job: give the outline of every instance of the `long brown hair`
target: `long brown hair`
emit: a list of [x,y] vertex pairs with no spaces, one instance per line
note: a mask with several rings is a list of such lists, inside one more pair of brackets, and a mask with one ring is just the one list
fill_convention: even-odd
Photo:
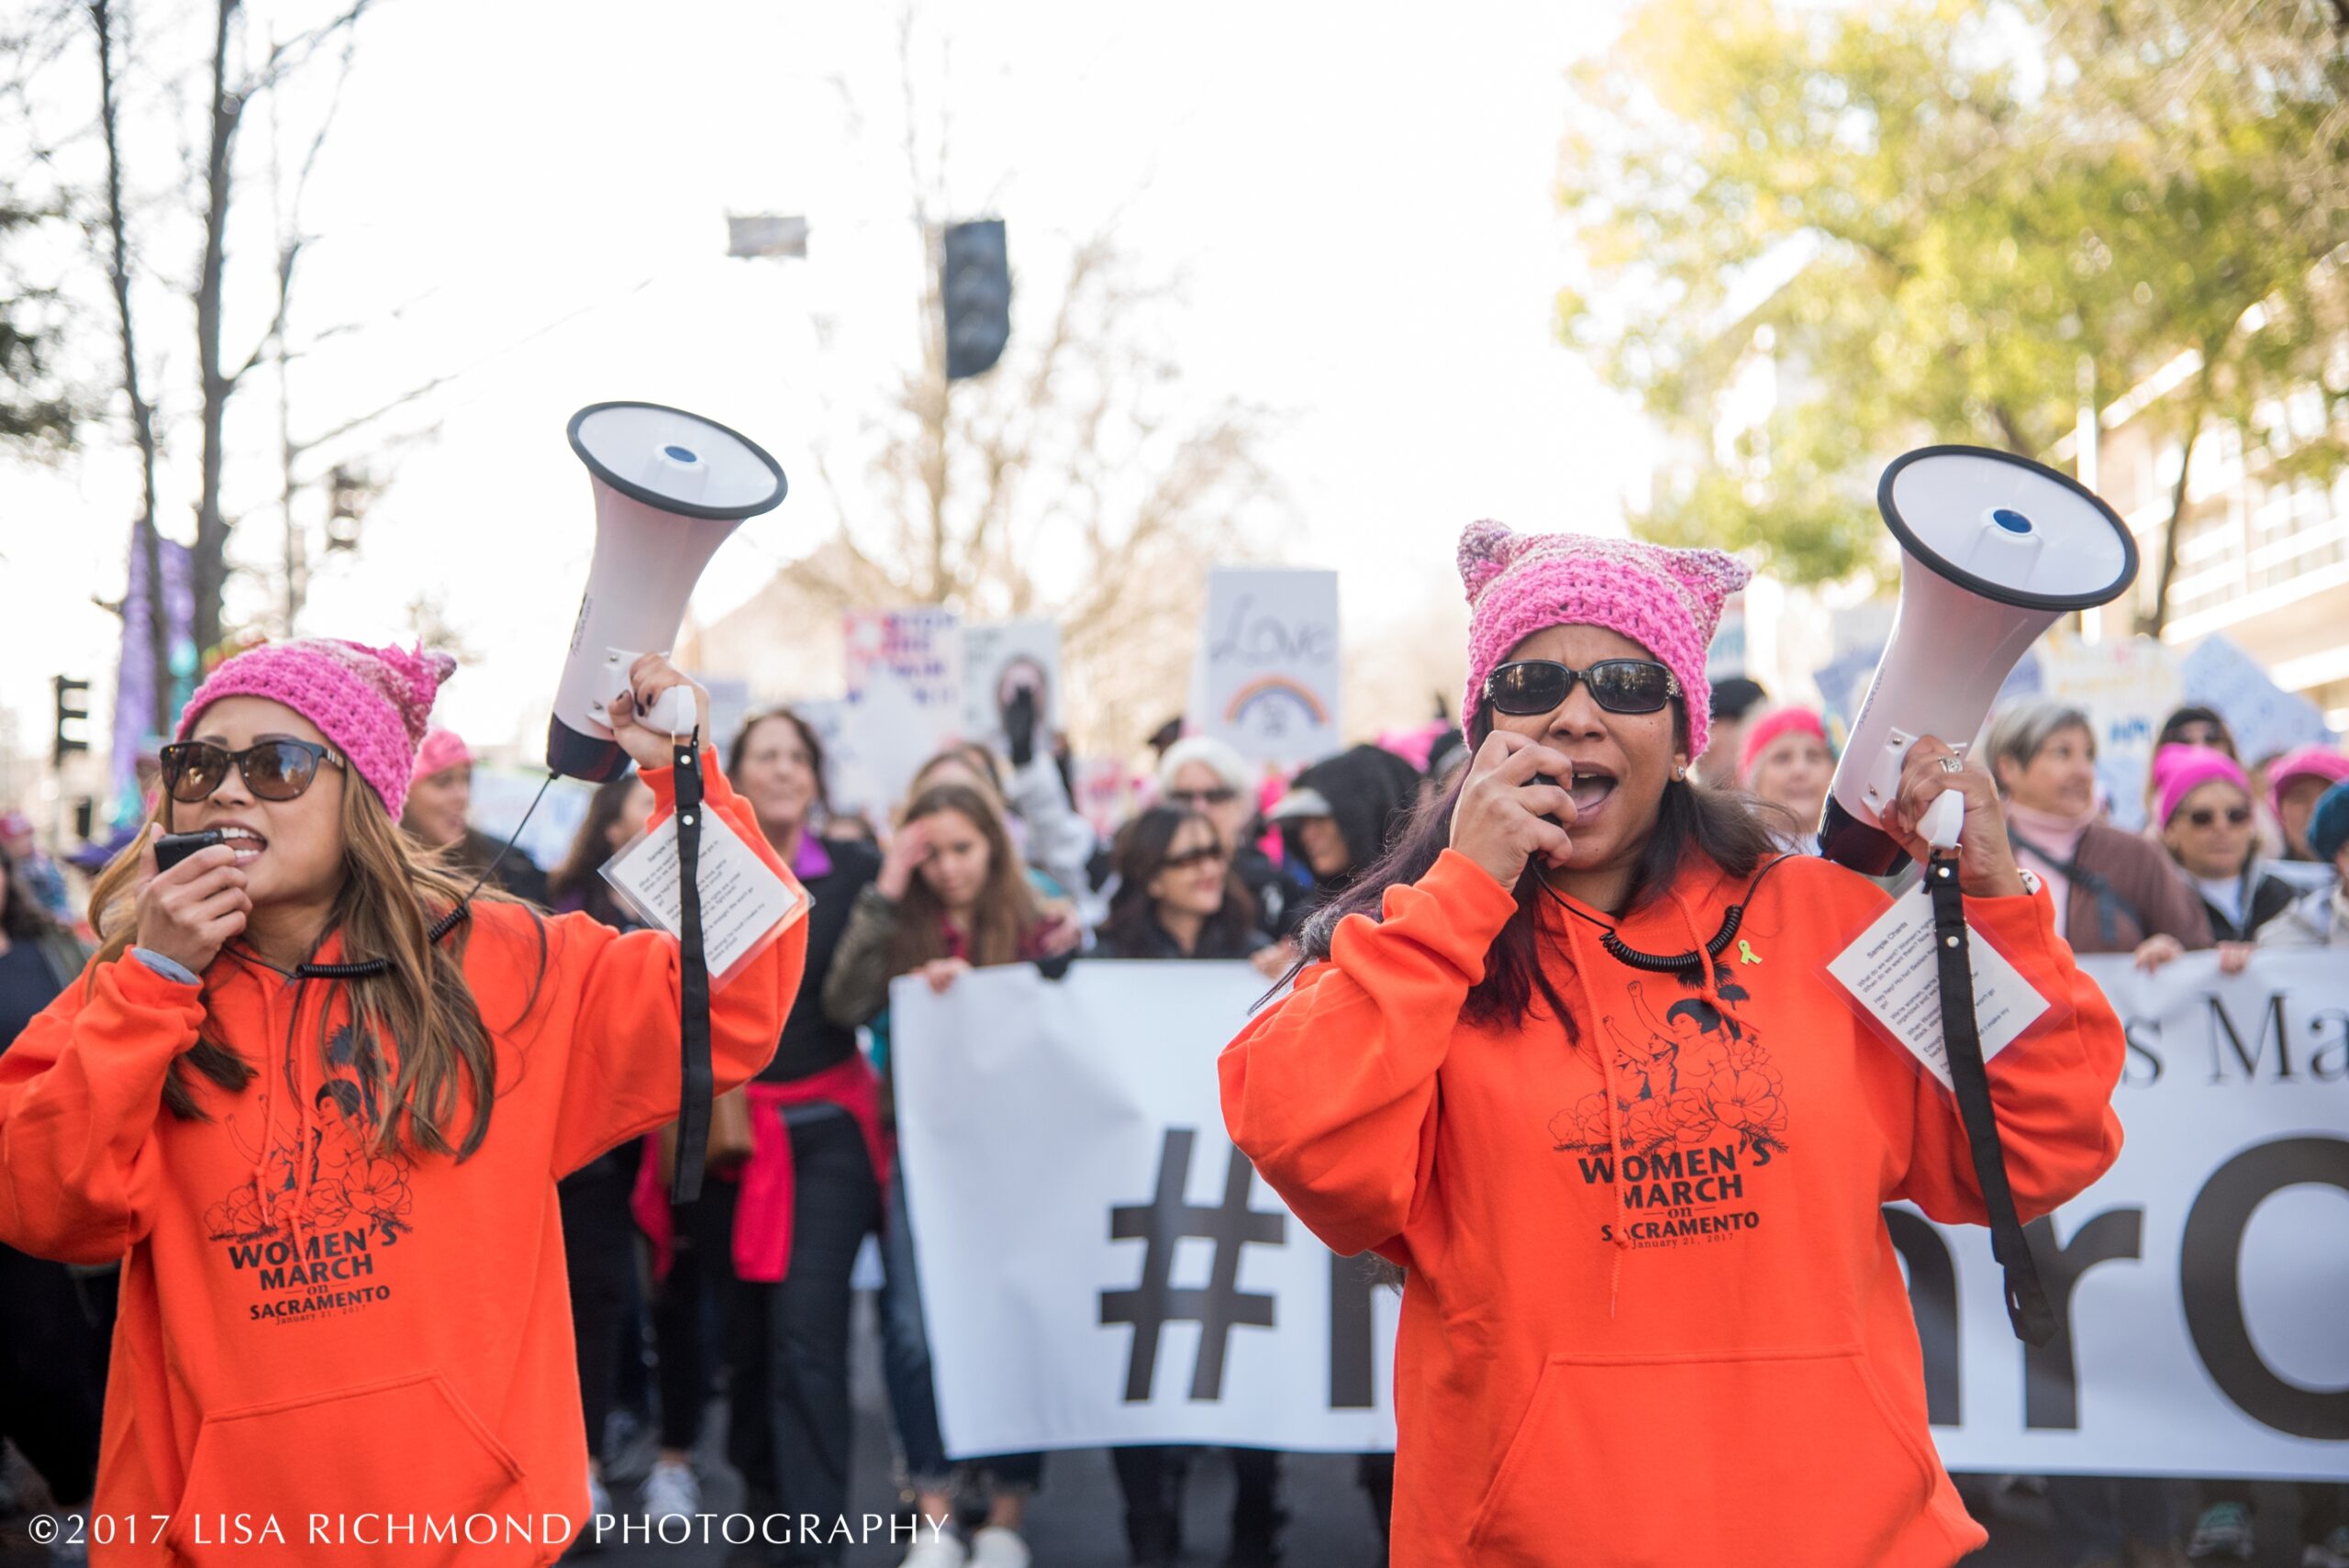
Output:
[[[899,829],[948,810],[965,817],[987,841],[989,860],[988,873],[971,913],[967,956],[973,966],[1012,963],[1033,956],[1028,946],[1043,916],[999,811],[981,793],[963,784],[941,784],[922,791],[907,807]],[[904,974],[946,954],[944,937],[945,908],[925,877],[916,871],[901,901],[891,958],[892,974]]]
[[[345,879],[324,929],[342,932],[347,955],[388,962],[380,973],[340,980],[347,1008],[320,1008],[318,1045],[323,1054],[340,1011],[361,1041],[373,1040],[377,1065],[387,1044],[397,1057],[386,1112],[373,1129],[374,1147],[386,1152],[406,1144],[462,1159],[476,1151],[485,1136],[495,1095],[495,1052],[462,968],[472,924],[463,920],[436,945],[429,929],[464,897],[473,880],[447,869],[395,825],[373,791],[347,774],[340,814]],[[89,917],[102,942],[84,985],[94,988],[98,965],[120,959],[134,942],[141,842],[138,840],[108,864],[93,889]],[[206,1039],[171,1064],[163,1090],[164,1106],[182,1118],[206,1119],[182,1072],[183,1062],[222,1089],[241,1092],[260,1069],[227,1043]],[[546,927],[533,913],[539,962],[520,1018],[535,1008],[547,959]],[[473,895],[475,901],[518,902],[485,886]],[[160,795],[150,825],[163,807]]]

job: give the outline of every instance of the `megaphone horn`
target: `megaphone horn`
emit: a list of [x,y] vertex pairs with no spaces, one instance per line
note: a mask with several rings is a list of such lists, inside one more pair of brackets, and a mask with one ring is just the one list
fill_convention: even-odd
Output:
[[[1881,515],[1904,553],[1898,607],[1886,650],[1852,727],[1819,829],[1822,855],[1869,875],[1898,871],[1906,855],[1880,828],[1880,813],[1893,802],[1909,749],[1920,736],[1935,736],[1964,753],[1977,733],[2005,682],[2032,643],[2061,615],[2109,604],[2130,588],[2139,568],[2136,544],[2128,528],[2110,506],[2070,476],[2009,452],[1942,444],[1905,453],[1886,468],[1876,494]],[[1956,823],[1925,824],[1926,837],[1954,841]]]
[[[547,762],[553,773],[600,783],[624,773],[628,758],[603,720],[605,705],[618,691],[609,666],[624,667],[641,652],[671,650],[698,576],[740,522],[774,508],[785,498],[787,479],[774,457],[726,426],[673,407],[640,402],[607,402],[580,409],[566,428],[571,446],[589,471],[596,514],[596,542],[549,728]],[[647,717],[659,727],[685,728],[665,711]]]

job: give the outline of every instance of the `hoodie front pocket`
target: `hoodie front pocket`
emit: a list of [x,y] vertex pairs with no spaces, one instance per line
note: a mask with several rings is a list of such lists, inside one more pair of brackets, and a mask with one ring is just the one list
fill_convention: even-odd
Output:
[[1479,1565],[1589,1562],[1629,1568],[1720,1562],[1839,1568],[1875,1564],[1925,1509],[1940,1471],[1920,1430],[1899,1419],[1862,1354],[1849,1346],[1819,1351],[1753,1353],[1734,1359],[1550,1357],[1471,1525],[1467,1540]]
[[[409,1568],[503,1561],[531,1562],[536,1551],[511,1541],[505,1516],[532,1524],[517,1461],[437,1373],[427,1372],[384,1382],[216,1413],[204,1420],[166,1540],[187,1562],[239,1565],[311,1563],[347,1555],[364,1560],[369,1545]],[[466,1540],[466,1521],[476,1515],[495,1518],[491,1544]]]

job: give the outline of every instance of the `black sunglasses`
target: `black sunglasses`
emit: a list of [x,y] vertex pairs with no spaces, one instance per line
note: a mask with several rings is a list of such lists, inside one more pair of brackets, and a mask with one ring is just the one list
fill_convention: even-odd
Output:
[[1484,686],[1484,697],[1497,712],[1516,717],[1550,713],[1564,702],[1578,680],[1586,684],[1597,705],[1609,712],[1632,714],[1655,712],[1682,695],[1676,677],[1661,662],[1631,659],[1609,659],[1579,671],[1563,663],[1547,661],[1524,661],[1502,664],[1490,673]]
[[1177,871],[1209,862],[1223,862],[1227,857],[1219,848],[1205,847],[1169,856],[1162,862],[1162,869]]
[[342,759],[322,745],[291,739],[272,739],[234,753],[211,742],[181,742],[164,746],[159,752],[162,782],[173,801],[193,805],[208,799],[223,784],[233,763],[256,798],[284,802],[302,795],[315,780],[321,761],[343,766]]
[[1238,791],[1229,786],[1218,786],[1203,790],[1174,790],[1167,792],[1165,799],[1195,810],[1204,806],[1218,806],[1228,804],[1237,797]]
[[2186,814],[2188,821],[2196,828],[2207,828],[2214,825],[2222,814],[2227,825],[2239,828],[2251,821],[2253,814],[2249,806],[2233,806],[2226,809],[2223,813],[2210,807],[2197,808]]

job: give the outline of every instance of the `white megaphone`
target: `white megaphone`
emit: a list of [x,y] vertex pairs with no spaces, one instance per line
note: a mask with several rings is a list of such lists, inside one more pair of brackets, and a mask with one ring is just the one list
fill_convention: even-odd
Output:
[[[599,783],[623,773],[629,762],[606,721],[606,704],[626,684],[625,671],[642,652],[670,651],[697,578],[718,548],[742,520],[774,508],[786,494],[785,475],[773,456],[732,429],[682,410],[647,403],[610,401],[582,408],[568,424],[570,444],[590,472],[597,530],[593,560],[550,724],[546,762],[554,773]],[[678,689],[645,717],[653,728],[685,733],[694,726],[692,694]]]
[[[1997,695],[2030,645],[2058,616],[2107,604],[2130,588],[2139,559],[2132,532],[2109,506],[2072,478],[2035,462],[1988,449],[1943,445],[1905,453],[1887,467],[1878,487],[1879,511],[1904,551],[1899,602],[1890,638],[1853,726],[1822,814],[1820,835],[1821,855],[1865,874],[1884,876],[1900,868],[1906,854],[1880,827],[1880,815],[1894,801],[1909,749],[1920,737],[1935,736],[1964,755],[1987,717]],[[1962,820],[1963,800],[1954,791],[1940,797],[1919,829],[1936,847],[1954,846]]]

